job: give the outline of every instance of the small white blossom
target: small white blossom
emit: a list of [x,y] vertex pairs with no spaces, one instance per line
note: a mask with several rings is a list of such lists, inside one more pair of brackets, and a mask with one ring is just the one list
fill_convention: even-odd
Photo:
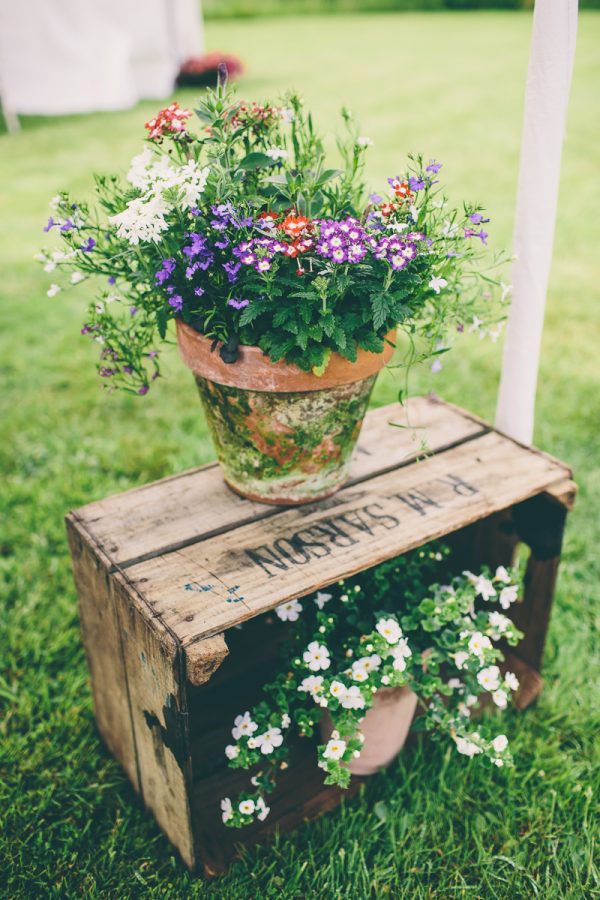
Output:
[[471,637],[468,645],[470,653],[482,658],[484,650],[492,648],[491,640],[486,636],[479,632],[475,632]]
[[150,198],[146,201],[139,198],[129,201],[125,210],[118,214],[109,217],[109,221],[116,226],[118,236],[126,240],[132,245],[137,245],[142,241],[156,241],[162,232],[168,228],[168,224],[165,219],[165,214],[170,211],[170,206],[159,196]]
[[341,700],[344,696],[346,692],[346,688],[344,684],[336,680],[332,682],[330,688],[330,692],[332,696],[337,698]]
[[455,740],[456,748],[458,752],[469,757],[472,757],[482,752],[481,748],[475,743],[463,737],[456,737]]
[[447,280],[442,277],[434,276],[430,281],[428,285],[436,294],[439,294],[441,290],[447,286],[448,284]]
[[227,745],[225,749],[225,754],[228,759],[232,760],[236,758],[239,754],[239,748],[235,745]]
[[460,702],[457,707],[459,714],[470,719],[471,713],[469,706],[464,702]]
[[221,800],[222,820],[224,824],[231,819],[233,815],[233,811],[232,804],[230,798],[224,798]]
[[255,804],[253,799],[247,799],[240,802],[238,807],[240,812],[245,815],[252,815],[255,809]]
[[397,621],[391,617],[386,619],[380,619],[376,626],[376,629],[383,638],[390,644],[396,644],[402,635],[402,631]]
[[52,211],[56,212],[62,201],[61,195],[56,195],[49,201],[49,205]]
[[492,692],[498,689],[500,682],[500,669],[494,665],[481,669],[477,675],[477,679],[480,685],[486,690]]
[[504,587],[500,593],[499,601],[502,608],[506,610],[518,599],[518,588],[515,584],[510,586]]
[[267,156],[268,156],[273,160],[286,159],[289,155],[287,150],[283,148],[275,147],[270,147],[265,151]]
[[495,758],[493,761],[494,764],[498,767],[502,767],[504,764],[503,760],[499,758]]
[[513,288],[513,284],[505,284],[501,280],[500,285],[502,293],[501,294],[501,303],[512,293]]
[[57,265],[56,261],[52,260],[48,260],[44,266],[43,268],[44,272],[49,273],[55,270],[57,266]]
[[243,715],[238,715],[234,720],[234,727],[232,730],[232,736],[236,741],[243,737],[248,737],[256,731],[258,726],[251,718],[250,712],[246,711]]
[[365,706],[365,701],[358,686],[353,685],[347,688],[341,700],[342,707],[348,709],[363,709]]
[[330,664],[329,650],[325,645],[320,644],[316,641],[312,641],[308,646],[306,651],[303,654],[303,660],[311,671],[325,670],[329,668]]
[[277,607],[276,606],[275,612],[280,620],[293,622],[298,620],[300,614],[303,608],[301,604],[298,600],[293,600]]
[[494,738],[492,742],[493,749],[497,753],[502,753],[507,748],[508,744],[508,740],[506,735],[502,734]]
[[313,696],[323,690],[323,676],[312,675],[304,678],[297,690],[311,693]]
[[496,570],[494,578],[499,581],[505,584],[509,584],[511,580],[510,574],[504,566],[499,566]]
[[497,611],[492,611],[489,616],[489,622],[491,627],[499,634],[504,634],[510,625],[510,619]]
[[465,698],[465,702],[470,708],[478,703],[478,698],[476,695],[470,694]]
[[324,592],[318,591],[314,600],[319,609],[322,610],[325,605],[328,601],[332,599],[332,595]]
[[492,699],[495,705],[501,709],[505,709],[507,705],[508,701],[507,695],[505,691],[500,688],[492,693]]
[[407,665],[406,660],[412,656],[412,652],[405,638],[402,638],[392,650],[391,655],[393,659],[393,665],[394,669],[401,672],[405,670]]
[[333,739],[329,740],[323,753],[323,757],[326,759],[339,760],[344,754],[346,747],[346,742],[342,740],[337,740]]
[[366,681],[369,677],[369,673],[363,668],[359,666],[353,666],[351,671],[353,680],[361,683]]
[[456,667],[460,670],[464,668],[465,665],[469,658],[469,654],[464,651],[459,651],[454,654],[454,659]]
[[373,146],[374,142],[370,137],[364,136],[358,136],[356,143],[358,147],[364,147]]
[[84,280],[86,276],[82,272],[76,271],[71,274],[70,279],[71,284],[75,285],[79,283]]
[[460,689],[464,686],[461,680],[457,678],[450,678],[447,683],[452,690],[456,690]]
[[270,754],[275,748],[280,746],[283,742],[283,737],[281,733],[281,729],[276,727],[271,727],[262,734],[256,736],[256,741],[261,751],[265,755]]
[[51,284],[47,292],[47,296],[50,297],[54,297],[60,292],[61,288],[58,284]]
[[261,797],[259,797],[256,803],[257,819],[261,821],[265,820],[268,815],[270,811],[270,807],[266,806],[264,799]]
[[416,223],[417,222],[419,217],[419,213],[417,207],[413,204],[412,204],[409,209],[412,220]]
[[512,691],[517,691],[519,687],[519,681],[517,677],[514,673],[510,672],[506,672],[504,679],[505,684],[508,689]]
[[477,594],[487,601],[496,595],[496,590],[490,580],[481,574],[476,581],[474,587]]
[[286,713],[285,712],[282,716],[281,723],[281,727],[285,729],[286,729],[290,726],[291,722],[291,720],[290,716]]

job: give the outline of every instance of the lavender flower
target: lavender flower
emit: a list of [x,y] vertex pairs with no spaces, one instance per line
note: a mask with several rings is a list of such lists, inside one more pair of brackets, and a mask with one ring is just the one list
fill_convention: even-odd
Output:
[[175,294],[170,297],[168,302],[171,307],[177,312],[181,312],[183,305],[183,299],[179,294]]
[[409,180],[409,185],[411,190],[416,192],[425,189],[426,185],[425,181],[419,178],[411,177]]
[[85,243],[80,246],[80,250],[83,252],[88,253],[92,251],[96,245],[96,242],[91,236]]
[[438,163],[433,159],[426,168],[426,172],[431,172],[429,173],[437,174],[442,167],[442,164]]
[[176,260],[173,258],[168,258],[163,260],[161,268],[155,273],[155,280],[158,285],[162,285],[171,278],[176,266]]
[[227,275],[229,283],[234,283],[237,279],[239,271],[241,267],[241,263],[237,262],[229,261],[231,262],[224,263],[223,267]]
[[247,299],[240,299],[233,297],[227,301],[228,305],[238,310],[240,310],[248,306],[250,301]]

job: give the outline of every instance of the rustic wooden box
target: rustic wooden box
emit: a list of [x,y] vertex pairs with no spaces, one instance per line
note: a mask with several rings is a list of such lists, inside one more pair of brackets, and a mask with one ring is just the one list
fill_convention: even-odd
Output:
[[[225,828],[221,822],[220,799],[247,785],[247,773],[228,770],[224,754],[234,715],[255,703],[274,662],[278,635],[285,626],[263,614],[280,604],[444,535],[466,566],[510,564],[520,541],[530,548],[524,602],[513,607],[515,619],[526,635],[509,664],[522,679],[517,705],[526,706],[541,690],[539,672],[552,600],[566,514],[576,495],[569,468],[548,456],[502,436],[476,417],[434,398],[411,400],[407,411],[394,404],[368,413],[348,484],[337,495],[313,505],[284,509],[244,500],[227,489],[215,463],[86,506],[66,518],[99,730],[144,802],[189,867],[213,874],[225,869],[239,841],[252,844],[277,828],[287,830],[337,805],[342,792],[324,785],[310,741],[298,741],[293,764],[280,780],[267,820],[240,831]],[[422,438],[430,453],[422,457]]]

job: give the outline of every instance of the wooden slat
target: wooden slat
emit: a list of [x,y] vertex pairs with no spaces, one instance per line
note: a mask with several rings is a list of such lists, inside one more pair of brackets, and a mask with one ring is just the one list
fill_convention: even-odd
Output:
[[[242,499],[225,487],[219,466],[214,463],[89,505],[78,510],[75,515],[114,565],[122,568],[172,549],[179,549],[211,535],[217,535],[245,523],[278,515],[282,509]],[[488,427],[433,398],[414,398],[404,409],[397,403],[367,413],[351,472],[350,484],[357,483],[391,468],[407,464],[426,451],[436,452],[481,433]]]
[[155,612],[186,646],[219,632],[290,599],[302,595],[497,512],[538,493],[565,477],[565,466],[492,432],[403,468],[371,478],[365,484],[345,488],[335,496],[318,504],[285,510],[273,518],[247,524],[230,532],[133,566],[127,574]]

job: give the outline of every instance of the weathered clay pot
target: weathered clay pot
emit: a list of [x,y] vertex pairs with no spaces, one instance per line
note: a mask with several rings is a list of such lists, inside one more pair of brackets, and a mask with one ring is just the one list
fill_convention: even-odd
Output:
[[181,358],[194,374],[206,416],[226,482],[237,492],[252,499],[275,504],[292,505],[310,502],[334,493],[346,481],[352,455],[377,375],[392,355],[393,347],[387,344],[382,354],[360,351],[355,364],[334,353],[324,374],[317,376],[283,362],[271,363],[258,347],[240,346],[238,360],[231,364],[224,363],[218,352],[211,352],[212,342],[187,324],[177,321],[177,335]]
[[[360,756],[346,765],[351,773],[357,775],[371,775],[392,762],[404,745],[415,713],[417,702],[417,695],[406,687],[380,689],[375,696],[373,705],[367,712],[360,726],[365,739]],[[326,711],[320,722],[321,735],[325,743],[330,737],[334,728],[330,717]]]

